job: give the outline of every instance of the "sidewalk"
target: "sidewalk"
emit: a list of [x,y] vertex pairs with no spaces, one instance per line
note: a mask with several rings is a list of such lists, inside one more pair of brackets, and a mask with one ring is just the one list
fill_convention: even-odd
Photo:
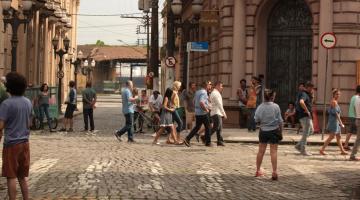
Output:
[[[223,137],[225,142],[230,143],[257,143],[259,142],[258,137],[258,130],[255,132],[248,132],[247,129],[223,129]],[[300,134],[296,134],[296,130],[286,129],[288,130],[283,130],[283,139],[280,144],[295,144],[300,140],[302,132],[300,130]],[[327,137],[327,134],[324,135],[324,140],[321,139],[322,135],[323,134],[312,134],[308,139],[308,144],[313,145],[322,145]],[[350,144],[353,144],[355,140],[356,136],[354,134],[350,140]],[[336,139],[333,139],[333,140],[330,145],[336,145]],[[342,140],[344,141],[346,135],[342,133]]]

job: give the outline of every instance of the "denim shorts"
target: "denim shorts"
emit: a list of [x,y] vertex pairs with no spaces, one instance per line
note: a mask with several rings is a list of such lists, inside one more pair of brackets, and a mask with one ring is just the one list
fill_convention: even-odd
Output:
[[259,135],[259,142],[263,144],[269,144],[267,143],[274,144],[278,144],[280,140],[279,141],[279,137],[278,134],[277,134],[279,130],[277,129],[269,131],[264,131],[260,130]]

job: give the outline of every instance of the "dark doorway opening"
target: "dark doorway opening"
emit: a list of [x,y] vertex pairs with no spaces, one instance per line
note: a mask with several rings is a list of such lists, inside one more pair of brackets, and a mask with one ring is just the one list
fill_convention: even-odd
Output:
[[267,64],[266,85],[267,87],[273,89],[277,92],[276,101],[284,112],[287,107],[288,102],[296,100],[297,88],[299,83],[311,80],[312,76],[312,31],[311,27],[312,23],[312,16],[309,8],[303,0],[279,0],[270,14],[268,22]]

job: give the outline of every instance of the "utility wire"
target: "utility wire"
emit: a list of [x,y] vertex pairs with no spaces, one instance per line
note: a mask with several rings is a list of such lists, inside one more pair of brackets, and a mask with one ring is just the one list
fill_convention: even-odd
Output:
[[98,25],[94,26],[96,25],[92,26],[87,26],[77,27],[81,29],[82,28],[95,28],[110,27],[116,27],[125,26],[129,26],[138,25],[138,23],[131,23],[129,24],[120,24],[104,25],[100,25],[100,26]]
[[[88,17],[109,17],[120,16],[118,17],[122,16],[139,15],[143,15],[143,13],[123,13],[107,14],[94,14],[78,13],[72,13],[68,15],[74,15]],[[157,13],[160,15],[161,15],[161,12]],[[150,11],[149,14],[151,13]]]
[[125,42],[122,40],[118,39],[117,41],[121,42],[121,43],[125,44],[125,46],[132,48],[132,49],[141,54],[145,56],[147,55],[142,53],[144,52],[142,52],[137,49],[132,45],[130,45],[130,44]]
[[[112,30],[101,28],[99,27],[98,29],[108,32],[113,33],[118,35],[129,36],[127,37],[132,37],[133,35],[126,34],[112,31]],[[88,23],[81,20],[79,20],[80,22],[91,26],[95,26],[92,24]]]

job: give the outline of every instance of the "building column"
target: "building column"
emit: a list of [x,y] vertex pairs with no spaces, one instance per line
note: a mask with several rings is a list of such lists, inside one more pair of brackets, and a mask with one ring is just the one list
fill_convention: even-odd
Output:
[[57,86],[56,72],[57,66],[57,60],[55,56],[54,55],[55,52],[54,51],[53,46],[51,42],[52,40],[56,35],[56,24],[54,23],[53,22],[49,28],[49,36],[50,36],[49,40],[49,44],[51,49],[50,54],[50,71],[49,69],[50,75],[49,81],[53,86]]
[[[329,95],[332,87],[332,69],[333,55],[332,50],[329,50],[328,61],[328,67],[327,72],[325,75],[326,67],[326,56],[327,50],[321,46],[321,35],[327,32],[333,32],[333,0],[320,0],[320,10],[319,33],[318,49],[319,47],[318,57],[317,81],[316,85],[317,89],[317,97],[318,103],[323,103],[328,101],[330,97]],[[326,91],[325,90],[325,79],[327,79]],[[324,91],[326,93],[326,97],[324,100]]]
[[39,53],[40,42],[39,38],[40,36],[39,30],[40,32],[40,17],[39,12],[37,12],[35,13],[34,22],[34,30],[33,28],[34,34],[33,41],[31,41],[35,43],[31,44],[34,46],[33,62],[32,67],[33,65],[33,82],[31,82],[35,85],[39,85],[40,81],[40,74],[39,57],[40,51]]
[[49,25],[48,18],[46,18],[44,19],[43,30],[43,45],[44,43],[43,49],[43,53],[42,51],[43,57],[43,64],[42,62],[43,70],[42,68],[43,73],[43,77],[42,79],[44,83],[48,83],[50,86],[49,79],[49,67],[50,69],[49,54],[50,50],[49,49],[49,33],[48,29],[49,29],[48,23]]
[[[0,76],[3,76],[5,74],[6,58],[7,54],[6,56],[5,52],[6,54],[5,50],[6,46],[5,45],[5,40],[7,39],[6,34],[7,36],[7,32],[4,32],[0,31]],[[4,30],[4,23],[0,23],[0,30]],[[0,15],[0,22],[3,22],[3,15]],[[1,4],[0,6],[1,8]]]
[[237,97],[237,90],[240,86],[240,79],[245,78],[246,50],[246,31],[245,33],[246,25],[246,5],[245,1],[240,0],[240,1],[236,0],[234,3],[234,8],[233,41],[233,52],[232,61],[233,59],[232,66],[231,99],[236,101]]

